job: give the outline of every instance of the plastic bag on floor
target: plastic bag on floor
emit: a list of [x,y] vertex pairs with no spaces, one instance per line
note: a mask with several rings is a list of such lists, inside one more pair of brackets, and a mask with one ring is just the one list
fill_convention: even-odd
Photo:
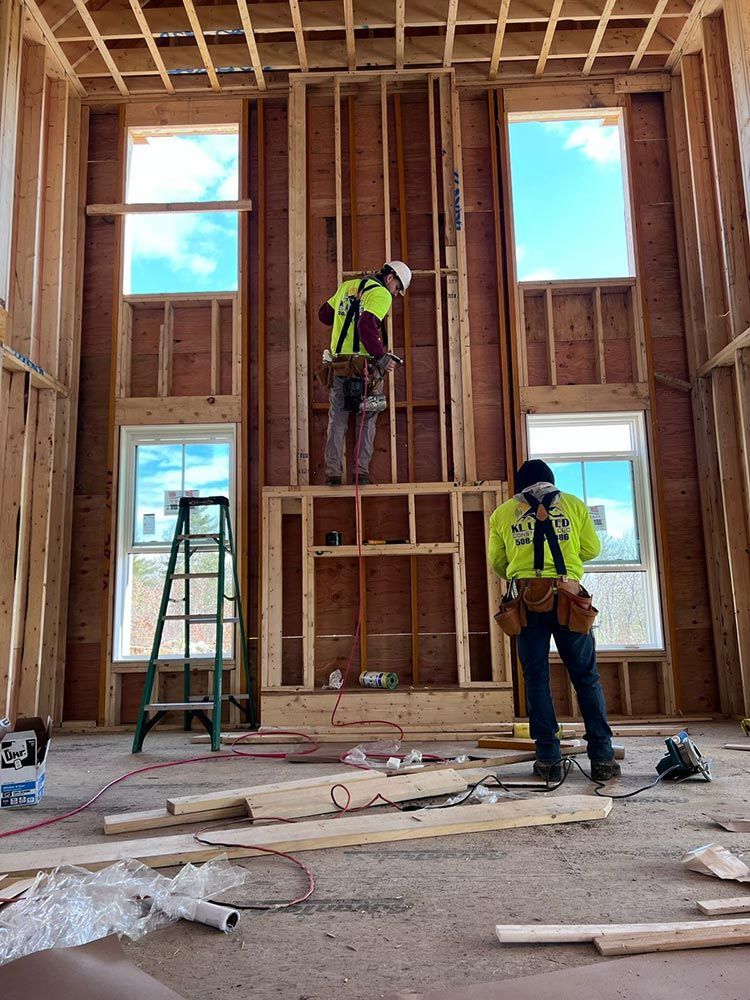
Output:
[[134,860],[123,860],[96,872],[64,865],[49,873],[40,873],[24,898],[0,909],[0,965],[39,951],[56,947],[72,947],[114,934],[134,940],[182,918],[192,920],[203,901],[243,884],[246,874],[243,869],[230,865],[223,856],[201,866],[185,865],[176,877],[169,878]]
[[399,753],[401,746],[400,742],[380,742],[359,745],[350,749],[344,758],[342,762],[355,766],[367,768],[384,768],[393,766],[388,763],[389,758]]

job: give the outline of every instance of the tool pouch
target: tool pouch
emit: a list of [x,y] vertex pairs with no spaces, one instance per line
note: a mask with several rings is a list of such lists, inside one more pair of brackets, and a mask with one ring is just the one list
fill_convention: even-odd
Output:
[[539,614],[551,612],[554,606],[555,592],[554,581],[541,578],[537,580],[530,580],[523,589],[523,600],[528,611]]
[[354,377],[361,379],[364,375],[367,358],[353,355],[340,357],[332,361],[323,361],[316,372],[316,376],[321,384],[329,391],[335,377],[347,378]]
[[522,595],[517,586],[511,586],[507,593],[503,596],[500,607],[494,618],[498,625],[505,635],[511,637],[519,635],[526,622],[525,612]]
[[599,612],[593,605],[591,596],[581,585],[578,596],[562,588],[558,592],[558,620],[560,624],[579,634],[588,634],[591,630]]

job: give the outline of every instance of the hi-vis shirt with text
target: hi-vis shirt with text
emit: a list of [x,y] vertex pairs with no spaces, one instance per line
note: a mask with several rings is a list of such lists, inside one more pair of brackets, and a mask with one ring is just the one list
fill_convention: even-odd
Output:
[[[488,559],[494,572],[506,580],[535,577],[533,540],[535,519],[527,503],[516,497],[512,497],[494,511],[490,519],[490,534],[488,548]],[[587,507],[579,498],[562,492],[549,512],[567,568],[567,577],[580,581],[584,573],[583,563],[597,557],[601,550],[601,543]],[[545,542],[543,577],[550,578],[558,576],[549,547]]]

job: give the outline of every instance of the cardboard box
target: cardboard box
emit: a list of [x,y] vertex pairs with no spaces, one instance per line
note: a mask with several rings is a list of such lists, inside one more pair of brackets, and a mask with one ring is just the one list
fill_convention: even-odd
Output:
[[46,780],[46,767],[51,739],[52,720],[48,718],[46,723],[39,717],[25,719],[18,719],[14,728],[9,729],[8,720],[0,720],[0,808],[36,805],[44,795]]

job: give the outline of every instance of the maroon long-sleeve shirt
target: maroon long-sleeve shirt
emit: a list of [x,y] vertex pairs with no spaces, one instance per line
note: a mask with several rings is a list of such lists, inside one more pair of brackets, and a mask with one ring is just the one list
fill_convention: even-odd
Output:
[[[376,316],[369,312],[364,311],[359,318],[357,327],[361,343],[365,349],[373,358],[378,359],[382,358],[386,352],[381,338],[380,323]],[[334,311],[330,303],[326,302],[320,307],[318,315],[321,322],[327,326],[333,326],[335,317]]]

